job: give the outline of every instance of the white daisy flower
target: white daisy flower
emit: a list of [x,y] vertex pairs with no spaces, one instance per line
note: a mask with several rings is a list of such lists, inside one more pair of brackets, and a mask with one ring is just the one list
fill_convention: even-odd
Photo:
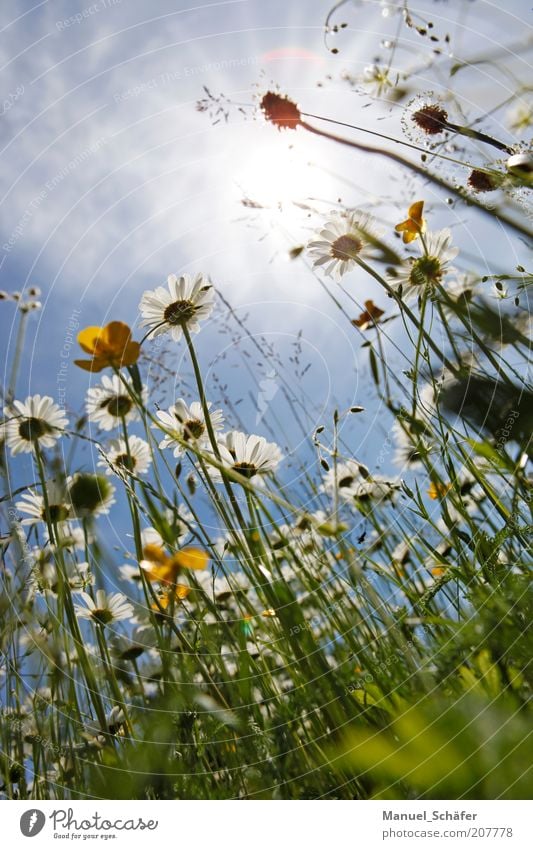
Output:
[[[32,549],[35,560],[31,578],[34,588],[39,591],[45,593],[57,594],[60,586],[57,566],[54,560],[53,550],[48,546],[44,549],[38,548]],[[94,582],[88,562],[75,563],[77,562],[66,561],[63,566],[66,579],[71,589],[75,591],[84,590]]]
[[82,733],[83,738],[87,741],[88,745],[95,748],[100,749],[104,747],[108,741],[108,735],[121,735],[123,731],[125,723],[125,715],[123,709],[115,705],[105,718],[106,732],[103,732],[100,726],[97,722],[87,722]]
[[361,476],[360,464],[353,460],[348,460],[342,463],[337,463],[336,468],[330,468],[324,477],[323,481],[322,490],[329,495],[333,495],[337,491],[340,498],[347,501],[351,501],[353,497],[353,489],[365,479]]
[[326,473],[323,483],[323,490],[331,496],[337,490],[338,495],[342,500],[350,503],[355,500],[360,502],[389,500],[393,498],[399,487],[398,483],[386,479],[381,476],[375,476],[367,473],[363,474],[364,468],[356,460],[349,460],[337,464],[336,469],[332,468]]
[[407,426],[403,426],[397,422],[394,422],[392,430],[394,435],[395,445],[394,463],[403,469],[407,467],[408,469],[422,468],[424,459],[434,450],[430,440],[421,432],[417,432]]
[[[48,481],[46,485],[48,505],[51,522],[57,524],[65,522],[72,518],[72,509],[69,503],[65,487],[54,481]],[[27,516],[21,521],[21,525],[33,525],[40,522],[47,523],[44,496],[34,491],[30,491],[23,494],[21,498],[15,505],[16,509]]]
[[150,526],[142,529],[141,534],[141,541],[143,549],[145,546],[152,545],[163,548],[165,544],[163,539],[161,535],[155,528]]
[[97,475],[89,473],[78,473],[67,480],[68,497],[74,514],[77,518],[92,518],[108,514],[111,507],[115,502],[115,487],[102,475]]
[[317,526],[327,524],[328,518],[324,511],[319,510],[313,513],[301,515],[293,525],[281,524],[272,535],[272,549],[277,556],[283,557],[290,548],[296,549],[301,555],[314,554],[322,547],[323,539],[317,530]]
[[93,600],[88,593],[82,592],[79,594],[85,605],[75,605],[75,612],[79,618],[90,620],[102,625],[107,625],[113,622],[129,619],[133,616],[133,607],[122,593],[114,593],[107,595],[103,589],[96,592],[96,600]]
[[[170,539],[172,545],[182,544],[191,532],[190,528],[195,526],[195,520],[193,515],[187,507],[180,505],[172,509],[168,508],[163,512],[163,516],[167,524],[171,534]],[[143,547],[146,545],[154,545],[164,549],[166,543],[157,529],[151,526],[144,528],[141,532],[141,540]]]
[[[62,533],[61,544],[63,548],[71,549],[84,550],[86,542],[85,535],[83,528],[70,522],[62,527]],[[87,543],[92,544],[95,538],[88,528],[86,528],[87,538]]]
[[168,292],[163,286],[144,292],[140,304],[140,309],[142,317],[141,326],[151,328],[149,335],[152,339],[161,334],[169,332],[174,341],[179,341],[185,325],[191,334],[199,331],[199,321],[208,318],[214,307],[214,291],[212,286],[202,274],[198,274],[193,277],[186,275],[179,277],[173,274],[168,276]]
[[396,270],[394,277],[389,278],[392,285],[402,294],[421,294],[426,288],[430,289],[442,283],[447,273],[455,272],[453,268],[449,266],[449,262],[457,256],[459,250],[451,245],[452,236],[449,228],[433,233],[428,233],[424,240],[426,251],[419,257],[409,259],[403,266]]
[[10,408],[4,411],[8,419],[6,423],[6,441],[13,455],[32,452],[37,444],[41,448],[50,448],[58,441],[68,421],[64,412],[49,396],[34,395],[26,398],[25,402],[15,400]]
[[[467,309],[472,302],[476,294],[476,288],[480,279],[477,275],[471,274],[458,275],[457,278],[447,281],[446,288],[446,292],[451,301],[459,308]],[[456,311],[453,306],[441,301],[443,314],[448,318],[452,318],[456,316]]]
[[358,259],[368,257],[371,253],[376,244],[377,235],[374,231],[373,225],[368,215],[357,212],[332,213],[332,217],[318,233],[319,238],[308,243],[309,254],[315,267],[324,266],[324,270],[327,275],[340,278],[357,264]]
[[[87,535],[87,543],[92,544],[95,538],[88,527],[84,529],[69,519],[61,524],[59,544],[62,549],[73,550],[85,550],[86,544],[85,532]],[[45,544],[53,549],[55,548],[55,542],[51,542],[49,536],[47,527],[45,527],[43,533],[43,540]],[[74,512],[66,494],[65,499],[69,508],[70,515],[74,517]]]
[[[193,402],[188,407],[183,399],[178,399],[168,412],[158,410],[156,414],[167,432],[166,436],[159,444],[159,448],[174,448],[173,455],[177,457],[184,452],[184,448],[181,442],[190,442],[200,447],[209,444],[209,438],[205,416],[201,403],[197,401]],[[222,430],[224,418],[221,410],[210,411],[211,403],[208,403],[209,415],[214,432]]]
[[150,448],[147,442],[138,436],[133,435],[128,437],[128,442],[123,438],[117,438],[110,441],[105,452],[102,452],[102,458],[98,463],[98,467],[105,467],[107,475],[117,474],[123,477],[128,473],[138,475],[146,473],[152,462]]
[[168,509],[165,513],[167,521],[175,538],[175,542],[180,544],[191,534],[191,528],[195,528],[195,520],[193,515],[189,509],[182,504],[173,509]]
[[138,566],[126,563],[119,566],[118,571],[120,577],[123,581],[127,582],[140,583],[141,579],[141,575]]
[[[247,435],[235,430],[224,435],[218,443],[221,462],[230,469],[249,479],[255,479],[254,483],[258,482],[258,476],[266,474],[275,470],[282,458],[282,452],[277,444],[267,442],[265,438],[257,435]],[[218,468],[210,467],[214,478],[222,479]]]
[[131,633],[126,636],[118,633],[114,635],[111,641],[111,652],[118,661],[134,661],[144,652],[148,649],[154,647],[157,643],[157,639],[153,629],[148,629],[144,627],[136,626]]
[[[86,410],[89,421],[93,422],[102,430],[109,431],[121,424],[123,420],[127,422],[138,420],[141,416],[123,382],[117,374],[111,376],[103,376],[101,384],[88,388],[86,403]],[[145,405],[148,398],[147,390],[143,387],[142,394],[142,400]]]
[[377,64],[373,64],[364,68],[361,80],[362,84],[366,87],[370,94],[374,95],[375,97],[380,98],[385,94],[393,87],[393,83],[390,78],[389,71],[385,66],[381,66]]

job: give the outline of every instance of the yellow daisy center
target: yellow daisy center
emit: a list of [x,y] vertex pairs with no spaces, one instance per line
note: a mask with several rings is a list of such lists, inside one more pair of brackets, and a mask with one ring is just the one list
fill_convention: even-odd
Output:
[[179,325],[191,320],[195,313],[195,306],[190,300],[181,300],[172,303],[164,309],[164,319],[168,324],[175,325]]
[[419,258],[413,263],[410,276],[410,282],[414,285],[420,286],[429,285],[435,285],[439,283],[443,276],[443,268],[442,264],[438,258],[426,255]]
[[44,421],[38,418],[31,417],[22,421],[19,426],[19,434],[21,438],[27,441],[34,442],[47,434],[52,432],[52,428]]
[[105,608],[101,609],[98,608],[91,611],[92,618],[96,620],[99,624],[103,625],[108,624],[113,620],[113,615],[110,610]]
[[235,471],[247,478],[252,478],[257,472],[257,468],[252,464],[244,462],[233,465],[234,472]]
[[199,439],[204,433],[206,428],[203,422],[197,419],[191,419],[184,423],[184,440]]
[[114,396],[103,401],[100,405],[101,409],[107,409],[110,415],[116,418],[121,418],[126,416],[130,411],[132,407],[132,403],[129,397],[122,395]]
[[344,234],[336,239],[331,246],[331,254],[333,258],[344,261],[351,259],[355,259],[360,253],[363,247],[363,243],[361,239],[354,234]]

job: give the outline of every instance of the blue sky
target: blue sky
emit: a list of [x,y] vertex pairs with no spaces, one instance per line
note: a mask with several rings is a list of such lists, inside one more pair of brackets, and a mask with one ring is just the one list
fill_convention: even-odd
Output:
[[[23,364],[18,396],[38,391],[58,398],[57,374],[73,314],[82,326],[119,319],[135,325],[141,292],[162,283],[170,272],[205,271],[256,335],[263,336],[286,359],[301,344],[300,373],[308,361],[313,367],[295,379],[311,400],[306,423],[309,432],[339,404],[359,403],[372,409],[372,419],[352,424],[350,434],[368,463],[387,430],[377,407],[372,408],[373,391],[361,342],[303,263],[288,260],[288,248],[305,242],[337,200],[376,211],[390,228],[403,216],[406,199],[420,196],[420,184],[394,167],[300,133],[280,133],[260,120],[245,121],[237,114],[215,126],[194,108],[204,86],[248,105],[272,80],[310,112],[371,127],[401,138],[401,108],[384,107],[368,96],[358,96],[341,78],[343,71],[355,76],[384,51],[379,42],[395,36],[398,18],[384,15],[384,3],[355,2],[338,13],[350,26],[336,37],[337,55],[324,48],[323,25],[329,6],[322,0],[300,2],[247,0],[201,4],[155,0],[150,3],[114,0],[27,3],[3,0],[0,49],[3,95],[0,189],[1,195],[0,286],[8,290],[37,285],[43,290],[44,311],[31,319],[30,345]],[[436,33],[451,32],[454,57],[444,56],[436,73],[426,71],[427,43],[406,27],[400,29],[397,68],[420,65],[413,90],[447,91],[450,64],[497,48],[504,32],[505,45],[520,45],[527,39],[527,3],[478,3],[417,3],[416,10],[429,9]],[[446,205],[444,195],[431,188],[423,190],[433,227],[451,225],[465,264],[495,272],[527,260],[526,246],[460,205]],[[222,317],[218,315],[197,340],[213,396],[226,381],[247,430],[267,433],[257,418],[257,386],[244,369],[235,336],[222,332]],[[467,115],[474,117],[507,97],[517,84],[507,71],[480,63],[452,77]],[[66,407],[79,411],[90,378],[68,362]],[[347,285],[358,302],[370,297],[387,305],[375,284],[356,273]],[[13,352],[13,309],[4,303],[0,312],[7,363]],[[485,121],[482,128],[510,140],[503,109]],[[506,52],[502,63],[520,80],[527,78],[528,63]],[[300,438],[277,391],[274,413],[285,420],[295,449]],[[181,348],[171,352],[177,394],[181,394]],[[240,202],[245,195],[268,207],[264,211],[248,211]],[[271,368],[263,362],[257,372],[260,380]],[[390,325],[392,335],[399,339],[399,322]],[[305,199],[312,212],[292,204]]]

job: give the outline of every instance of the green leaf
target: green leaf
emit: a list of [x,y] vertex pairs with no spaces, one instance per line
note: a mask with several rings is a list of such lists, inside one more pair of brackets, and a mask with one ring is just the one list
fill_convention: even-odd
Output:
[[373,348],[371,346],[369,349],[369,357],[372,374],[375,383],[378,387],[380,382],[379,377],[378,365],[376,356]]

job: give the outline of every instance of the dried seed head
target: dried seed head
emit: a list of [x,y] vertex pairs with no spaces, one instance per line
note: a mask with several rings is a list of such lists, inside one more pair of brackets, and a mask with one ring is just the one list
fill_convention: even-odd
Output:
[[263,97],[260,105],[266,119],[272,123],[280,129],[295,129],[300,122],[301,118],[299,110],[295,103],[285,96],[282,96],[274,92],[267,92]]
[[468,186],[476,192],[487,192],[495,190],[497,187],[495,181],[485,172],[474,168],[471,172],[468,178]]
[[425,106],[413,113],[412,119],[419,128],[428,135],[434,135],[442,132],[446,129],[448,118],[448,113],[442,107],[432,104]]

